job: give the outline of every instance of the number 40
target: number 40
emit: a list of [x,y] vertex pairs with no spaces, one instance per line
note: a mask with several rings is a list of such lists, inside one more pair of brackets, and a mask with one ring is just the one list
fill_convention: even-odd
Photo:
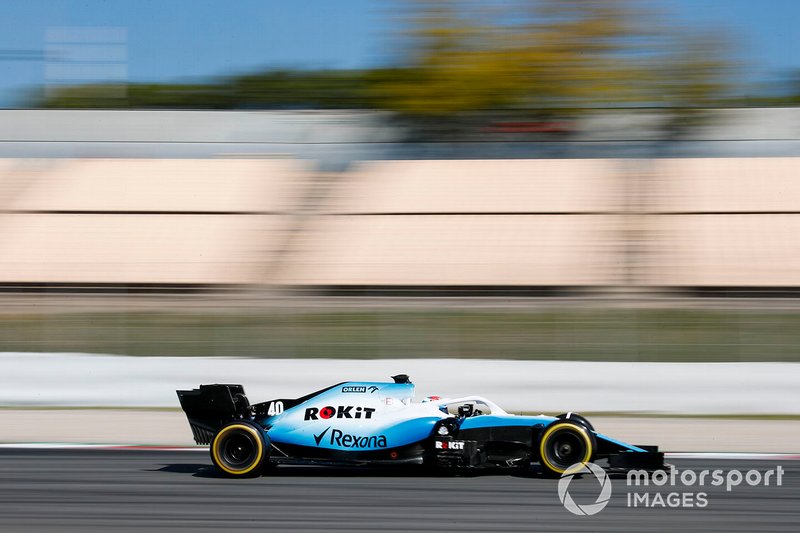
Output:
[[281,414],[284,410],[284,406],[282,401],[274,401],[269,404],[267,412],[268,416],[272,416]]

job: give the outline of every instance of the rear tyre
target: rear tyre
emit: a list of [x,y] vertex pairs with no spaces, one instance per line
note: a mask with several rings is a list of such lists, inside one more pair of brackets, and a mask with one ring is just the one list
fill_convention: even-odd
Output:
[[596,441],[592,432],[583,425],[568,421],[556,421],[545,429],[540,440],[539,453],[540,461],[545,473],[558,476],[569,472],[570,468],[577,463],[584,463],[589,462],[594,458],[596,447]]
[[260,429],[249,423],[240,421],[231,423],[221,428],[213,438],[210,448],[212,461],[216,467],[229,476],[240,477],[256,476],[260,474],[262,466],[265,462],[267,453],[265,440]]

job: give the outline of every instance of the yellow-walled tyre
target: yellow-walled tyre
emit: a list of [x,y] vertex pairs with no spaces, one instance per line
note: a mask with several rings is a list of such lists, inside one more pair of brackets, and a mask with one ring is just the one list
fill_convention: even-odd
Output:
[[545,473],[559,476],[568,471],[570,467],[577,463],[583,463],[590,462],[594,457],[596,450],[596,440],[592,432],[582,425],[567,421],[558,421],[545,428],[539,441],[539,455],[541,464]]
[[212,461],[217,468],[227,475],[238,477],[247,477],[259,475],[267,455],[266,445],[261,430],[247,422],[233,422],[221,428],[213,438],[210,448]]

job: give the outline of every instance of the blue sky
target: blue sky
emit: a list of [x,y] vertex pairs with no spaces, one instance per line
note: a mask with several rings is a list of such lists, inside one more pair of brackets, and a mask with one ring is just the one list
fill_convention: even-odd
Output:
[[[25,87],[41,85],[45,80],[45,63],[33,60],[8,60],[15,50],[43,50],[47,28],[70,26],[100,26],[123,27],[127,29],[126,72],[130,81],[159,81],[195,79],[268,67],[317,68],[356,68],[378,65],[388,60],[396,28],[390,13],[392,0],[0,0],[0,86],[0,106],[11,106]],[[655,3],[680,21],[695,25],[727,29],[747,67],[746,74],[751,81],[769,79],[791,69],[800,69],[800,31],[796,28],[800,17],[800,0],[662,0]]]

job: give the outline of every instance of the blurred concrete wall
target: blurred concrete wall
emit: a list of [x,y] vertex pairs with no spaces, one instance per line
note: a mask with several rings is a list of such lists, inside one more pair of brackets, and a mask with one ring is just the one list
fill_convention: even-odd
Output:
[[23,158],[120,158],[204,158],[235,155],[250,157],[294,157],[313,161],[322,168],[342,168],[352,160],[383,152],[381,147],[397,145],[401,132],[387,123],[385,113],[353,110],[337,111],[323,110],[259,111],[81,110],[0,110],[0,157]]
[[252,110],[230,111],[175,110],[0,110],[0,158],[70,158],[93,157],[166,158],[204,158],[231,155],[270,157],[289,156],[309,160],[323,170],[341,170],[353,162],[368,160],[587,158],[714,157],[800,157],[800,108],[705,109],[701,124],[677,138],[665,139],[667,115],[656,109],[598,109],[574,121],[572,133],[565,137],[520,136],[486,132],[469,141],[451,142],[419,142],[386,113],[355,110]]
[[305,285],[400,285],[479,286],[614,285],[619,233],[616,227],[623,197],[615,160],[488,160],[462,161],[430,160],[426,161],[388,161],[363,163],[342,177],[341,183],[332,189],[294,249],[290,260],[294,267],[285,271],[285,283]]
[[3,161],[0,198],[0,283],[140,284],[242,284],[259,279],[281,244],[288,222],[286,213],[302,190],[305,171],[301,162],[286,160],[168,160],[89,159],[85,160]]
[[345,173],[321,173],[296,160],[280,159],[0,159],[0,284],[180,284],[223,285],[264,284],[308,287],[391,286],[572,287],[644,286],[663,287],[800,287],[800,158],[622,160],[594,159],[372,161],[361,163]]
[[646,284],[676,286],[800,286],[800,158],[739,158],[735,159],[685,159],[657,160],[652,163],[651,181],[647,186],[652,214],[643,224],[643,234],[647,240],[647,251],[642,282]]

